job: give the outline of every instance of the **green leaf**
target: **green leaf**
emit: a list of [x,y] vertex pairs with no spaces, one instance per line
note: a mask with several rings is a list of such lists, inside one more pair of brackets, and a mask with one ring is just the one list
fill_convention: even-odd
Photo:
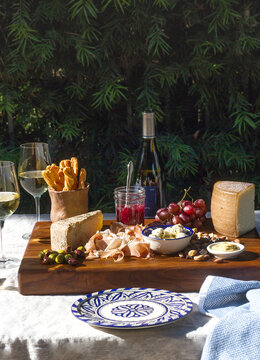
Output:
[[90,23],[90,17],[95,18],[97,18],[97,12],[98,10],[94,3],[94,1],[90,0],[70,0],[69,4],[71,5],[72,19],[81,16],[88,22],[86,23]]

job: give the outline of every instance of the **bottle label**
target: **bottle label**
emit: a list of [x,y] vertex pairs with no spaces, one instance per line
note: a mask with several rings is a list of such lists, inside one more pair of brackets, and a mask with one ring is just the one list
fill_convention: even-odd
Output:
[[158,189],[157,186],[143,186],[145,190],[145,217],[148,218],[154,218],[157,210],[157,193]]

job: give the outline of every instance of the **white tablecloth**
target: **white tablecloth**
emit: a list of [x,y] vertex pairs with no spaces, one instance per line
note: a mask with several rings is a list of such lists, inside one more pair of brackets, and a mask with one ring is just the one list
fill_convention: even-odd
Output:
[[[71,312],[71,304],[80,297],[79,295],[61,296],[24,296],[19,294],[17,287],[17,274],[18,268],[14,269],[0,269],[0,360],[81,360],[86,359],[101,360],[147,360],[192,360],[199,359],[204,342],[208,333],[213,327],[217,320],[200,314],[197,308],[198,293],[185,293],[195,303],[191,314],[175,323],[165,326],[140,330],[105,330],[94,328],[76,319]],[[13,215],[6,222],[3,232],[4,247],[6,255],[22,259],[27,242],[21,238],[23,233],[31,231],[35,220],[35,216],[25,215]],[[41,219],[46,221],[49,217],[44,215]],[[260,224],[260,212],[257,218]]]

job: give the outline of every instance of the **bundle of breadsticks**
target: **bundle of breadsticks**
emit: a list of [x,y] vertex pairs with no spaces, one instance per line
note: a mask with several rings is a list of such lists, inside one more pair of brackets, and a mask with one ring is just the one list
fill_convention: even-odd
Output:
[[83,168],[81,168],[79,173],[78,159],[76,157],[72,157],[70,160],[68,159],[60,161],[59,166],[55,164],[50,165],[46,167],[46,170],[42,171],[42,175],[51,190],[60,191],[65,191],[81,189],[85,189],[86,177],[86,170]]

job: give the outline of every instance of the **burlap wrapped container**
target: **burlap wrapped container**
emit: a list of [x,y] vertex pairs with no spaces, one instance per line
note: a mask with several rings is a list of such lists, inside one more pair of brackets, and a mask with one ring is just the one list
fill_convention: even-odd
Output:
[[88,199],[89,183],[84,189],[73,190],[67,191],[55,191],[49,189],[49,193],[51,201],[51,207],[50,218],[52,222],[58,221],[67,218],[86,213],[88,212]]

